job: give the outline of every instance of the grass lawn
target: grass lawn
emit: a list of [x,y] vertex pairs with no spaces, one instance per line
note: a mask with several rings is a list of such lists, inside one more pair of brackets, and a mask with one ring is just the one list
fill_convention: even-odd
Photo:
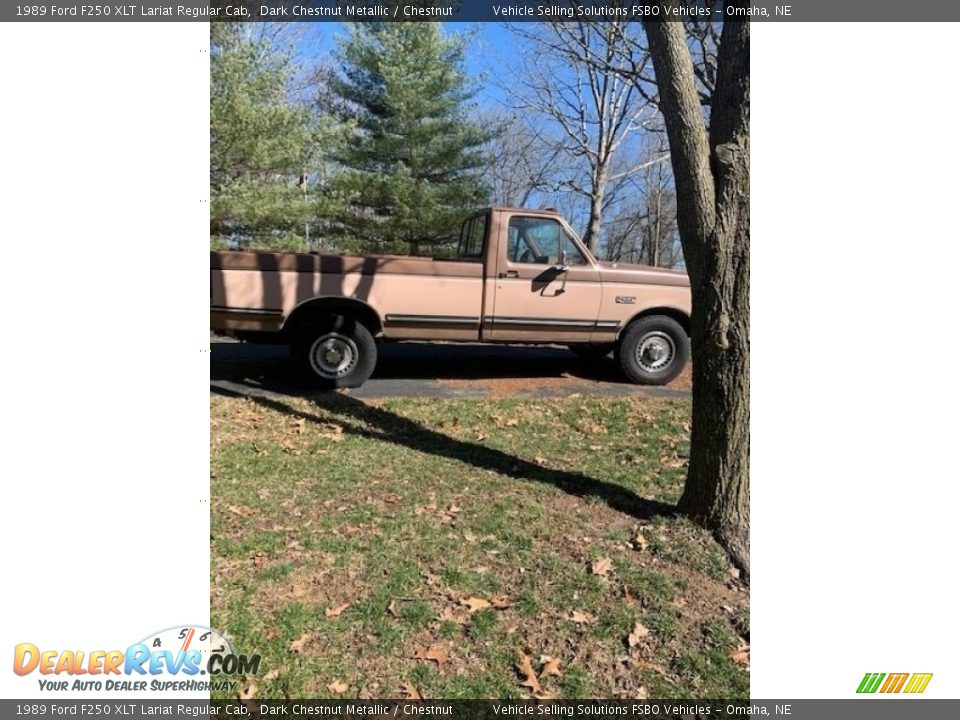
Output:
[[293,398],[253,399],[212,396],[212,422],[212,625],[226,633],[241,652],[263,654],[260,675],[243,684],[254,698],[314,697],[395,698],[519,697],[748,698],[749,597],[711,536],[671,513],[684,481],[690,402],[576,397],[551,400],[396,400],[374,403],[337,395],[317,402]]

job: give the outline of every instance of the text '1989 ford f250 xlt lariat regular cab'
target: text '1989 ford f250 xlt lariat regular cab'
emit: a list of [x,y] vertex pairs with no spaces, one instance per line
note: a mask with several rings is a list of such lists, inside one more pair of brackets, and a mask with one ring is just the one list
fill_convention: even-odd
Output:
[[497,207],[478,212],[463,222],[456,259],[391,256],[349,256],[325,254],[231,251],[211,252],[211,329],[249,340],[290,343],[297,367],[315,383],[327,388],[359,386],[373,373],[377,357],[377,341],[403,340],[506,343],[562,343],[581,353],[605,354],[612,350],[625,375],[634,382],[657,385],[669,382],[682,370],[689,357],[690,287],[683,272],[597,261],[556,212]]

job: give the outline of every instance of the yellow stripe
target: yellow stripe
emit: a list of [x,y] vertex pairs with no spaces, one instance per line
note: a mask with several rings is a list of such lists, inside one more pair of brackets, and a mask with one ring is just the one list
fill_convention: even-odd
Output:
[[919,683],[919,676],[916,674],[912,674],[909,681],[903,693],[915,693],[915,688]]
[[920,685],[916,690],[917,693],[923,693],[932,678],[932,673],[922,673],[918,675],[921,679]]

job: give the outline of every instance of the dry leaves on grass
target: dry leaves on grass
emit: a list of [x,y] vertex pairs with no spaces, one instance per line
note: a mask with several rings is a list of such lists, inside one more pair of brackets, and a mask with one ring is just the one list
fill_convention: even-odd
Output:
[[535,694],[540,694],[542,690],[537,674],[533,667],[530,657],[524,653],[520,653],[516,668],[522,678],[520,685],[529,688]]
[[540,674],[540,679],[549,676],[555,676],[559,677],[563,674],[560,669],[560,659],[544,656],[540,658],[543,665]]
[[735,663],[749,667],[750,661],[750,646],[748,645],[741,646],[730,654],[730,659]]
[[445,607],[437,617],[438,622],[449,622],[460,625],[464,625],[468,622],[467,618],[457,615],[450,607]]
[[577,624],[589,624],[594,622],[594,617],[587,613],[580,611],[573,611],[569,619],[573,622]]
[[327,685],[327,690],[332,693],[341,694],[347,691],[349,686],[341,680],[338,679]]
[[638,531],[635,535],[631,541],[633,548],[640,551],[646,551],[649,547],[649,542],[646,537],[643,533]]
[[634,648],[638,645],[649,635],[650,632],[640,621],[636,622],[632,631],[628,636],[627,641],[630,648]]
[[293,654],[297,654],[301,653],[308,643],[313,639],[313,635],[311,633],[307,632],[300,636],[297,640],[292,641],[288,647],[288,651]]
[[428,649],[417,648],[413,655],[413,659],[432,661],[441,666],[449,660],[449,654],[441,647],[432,647]]
[[607,557],[596,559],[592,564],[591,569],[592,574],[602,577],[606,577],[612,569],[612,563],[611,559]]
[[470,613],[472,613],[491,607],[491,603],[485,599],[474,597],[471,597],[459,600],[459,604],[468,608]]
[[242,688],[238,691],[237,698],[240,700],[249,700],[253,698],[256,692],[257,688],[256,684],[251,683],[249,686]]
[[335,607],[327,608],[325,611],[325,617],[328,619],[338,618],[346,609],[350,607],[351,603],[345,603]]
[[270,681],[278,678],[280,674],[279,668],[272,670],[262,677],[264,681]]
[[677,453],[673,451],[670,455],[661,457],[659,461],[661,466],[671,469],[677,469],[686,467],[688,463],[687,459],[678,457]]
[[401,694],[404,699],[415,700],[422,700],[424,699],[414,685],[409,682],[404,682],[400,689]]

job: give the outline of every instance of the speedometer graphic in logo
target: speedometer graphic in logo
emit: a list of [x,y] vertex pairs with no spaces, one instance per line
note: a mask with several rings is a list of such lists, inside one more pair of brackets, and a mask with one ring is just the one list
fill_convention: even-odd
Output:
[[149,650],[151,658],[158,656],[164,656],[164,670],[189,674],[229,674],[233,671],[230,666],[237,664],[232,660],[238,657],[233,645],[223,634],[212,628],[200,625],[182,625],[167,628],[151,634],[139,641],[139,645],[145,645]]

